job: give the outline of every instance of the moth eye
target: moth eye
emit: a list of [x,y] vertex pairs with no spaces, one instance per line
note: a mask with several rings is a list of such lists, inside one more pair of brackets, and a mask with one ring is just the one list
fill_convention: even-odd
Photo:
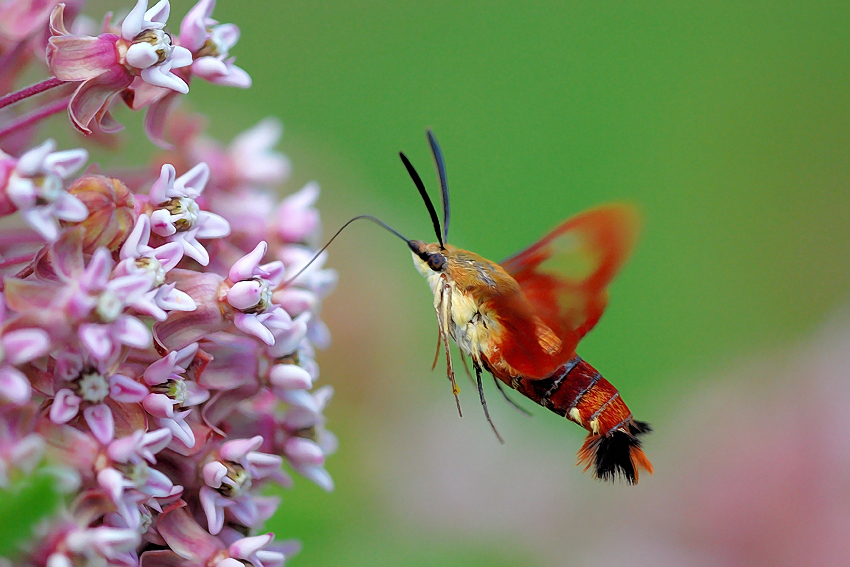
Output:
[[446,260],[442,254],[437,253],[429,255],[427,263],[429,268],[434,271],[440,271],[444,267]]

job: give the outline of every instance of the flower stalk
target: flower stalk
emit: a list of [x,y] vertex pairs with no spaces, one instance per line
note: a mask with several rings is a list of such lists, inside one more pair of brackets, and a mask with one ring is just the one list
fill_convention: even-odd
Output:
[[50,78],[10,94],[0,97],[0,109],[4,108],[25,99],[39,94],[61,85],[67,82],[55,77]]

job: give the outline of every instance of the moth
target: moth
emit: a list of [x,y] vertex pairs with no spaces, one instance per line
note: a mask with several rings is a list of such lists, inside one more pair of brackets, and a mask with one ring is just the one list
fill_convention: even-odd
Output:
[[[428,210],[437,239],[435,243],[411,240],[372,215],[361,215],[348,220],[313,258],[317,258],[348,225],[359,219],[371,220],[406,242],[412,253],[415,267],[425,277],[434,296],[433,304],[438,324],[438,350],[443,347],[447,362],[447,372],[460,414],[460,405],[450,349],[450,339],[472,360],[479,397],[486,417],[498,439],[502,440],[490,417],[483,391],[482,370],[490,373],[505,400],[525,412],[509,398],[501,385],[508,386],[531,400],[585,428],[589,433],[578,453],[578,463],[600,480],[624,479],[629,484],[637,484],[640,470],[652,473],[654,469],[642,450],[641,436],[652,431],[647,423],[635,420],[616,388],[575,352],[580,341],[598,322],[609,299],[606,289],[631,252],[637,237],[639,222],[633,207],[616,204],[597,207],[564,221],[537,242],[498,264],[447,243],[450,214],[448,185],[442,152],[431,130],[426,132],[438,173],[443,207],[442,224],[420,177],[403,152],[398,153]],[[307,269],[309,263],[283,284],[287,285]]]
[[621,476],[630,484],[637,483],[640,469],[652,473],[652,466],[641,448],[641,436],[651,431],[649,424],[634,419],[618,390],[575,352],[580,340],[597,324],[608,302],[606,288],[628,256],[636,240],[639,225],[637,213],[627,205],[608,205],[589,210],[565,221],[531,246],[499,263],[448,244],[449,194],[442,151],[430,129],[427,134],[439,177],[443,208],[442,226],[421,179],[403,152],[399,155],[427,207],[438,242],[408,241],[416,269],[425,277],[433,294],[440,342],[445,350],[448,376],[457,399],[458,390],[451,361],[449,338],[472,360],[481,404],[487,419],[500,441],[487,409],[482,382],[482,370],[490,373],[504,396],[503,384],[529,399],[585,428],[589,433],[578,453],[579,463],[593,469],[594,477],[609,481]]

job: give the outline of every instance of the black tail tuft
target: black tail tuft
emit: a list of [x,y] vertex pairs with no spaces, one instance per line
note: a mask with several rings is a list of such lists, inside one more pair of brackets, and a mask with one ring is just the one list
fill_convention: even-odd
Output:
[[639,436],[651,432],[651,427],[647,423],[633,420],[623,427],[604,435],[589,435],[578,453],[579,459],[579,464],[585,464],[585,471],[592,466],[594,477],[604,481],[613,481],[620,477],[624,478],[628,484],[637,484],[639,475],[639,469],[643,469],[651,474],[654,470],[643,452]]

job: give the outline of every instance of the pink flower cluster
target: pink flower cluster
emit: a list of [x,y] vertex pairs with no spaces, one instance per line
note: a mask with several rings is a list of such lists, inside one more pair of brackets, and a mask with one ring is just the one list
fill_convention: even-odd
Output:
[[[320,375],[314,349],[328,346],[329,332],[319,317],[322,299],[334,288],[336,276],[321,257],[294,281],[287,281],[312,259],[321,228],[315,205],[319,188],[313,183],[275,204],[274,191],[289,175],[290,163],[274,149],[282,132],[278,122],[268,118],[225,147],[202,134],[197,116],[170,109],[195,76],[223,85],[249,87],[251,78],[228,55],[239,36],[238,27],[212,20],[213,0],[201,0],[184,18],[176,35],[166,31],[170,2],[138,0],[118,25],[107,15],[100,35],[87,35],[77,23],[82,1],[0,0],[0,62],[0,86],[7,88],[34,65],[53,74],[45,82],[0,97],[0,109],[37,96],[44,104],[28,115],[0,114],[0,256],[0,489],[14,490],[16,482],[47,464],[69,492],[66,505],[41,525],[31,541],[22,543],[13,564],[58,567],[77,565],[279,566],[296,547],[259,530],[280,504],[262,491],[267,484],[291,485],[288,468],[330,491],[334,485],[323,464],[337,442],[325,428],[324,409],[333,392],[329,386],[313,388]],[[75,130],[100,138],[119,129],[109,110],[120,100],[133,109],[147,108],[147,134],[161,146],[166,133],[180,142],[150,166],[117,174],[90,165],[85,149],[60,150],[36,128],[51,108],[67,109]]]

